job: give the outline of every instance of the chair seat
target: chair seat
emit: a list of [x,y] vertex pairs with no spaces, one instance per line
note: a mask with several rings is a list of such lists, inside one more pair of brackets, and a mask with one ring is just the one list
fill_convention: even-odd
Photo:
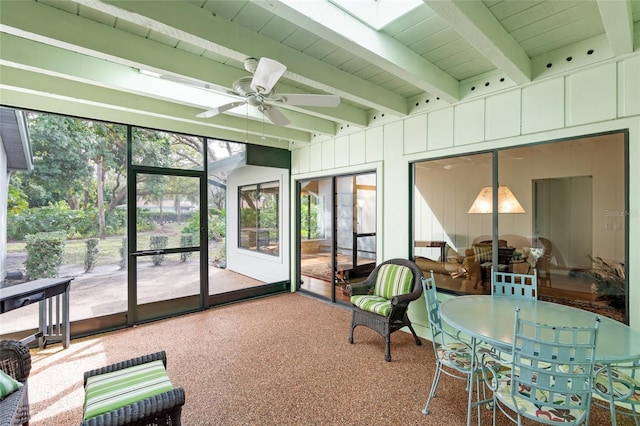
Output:
[[538,400],[546,400],[548,404],[534,404],[527,400],[517,395],[520,394],[528,396],[530,393],[530,388],[521,388],[515,395],[515,405],[511,395],[511,371],[502,371],[497,372],[498,387],[494,394],[502,403],[514,411],[520,410],[521,414],[531,418],[538,418],[546,422],[569,423],[580,423],[587,414],[586,410],[579,408],[570,410],[562,409],[557,409],[554,404],[558,401],[564,402],[564,396],[560,394],[554,394],[555,401],[548,401],[548,395],[540,389],[536,390],[538,396]]
[[385,298],[373,295],[357,295],[351,297],[351,303],[355,306],[365,311],[375,313],[385,317],[388,316],[391,310],[391,301]]
[[639,380],[628,375],[619,370],[612,368],[611,372],[612,376],[613,392],[610,393],[608,375],[606,369],[602,369],[595,379],[594,385],[601,393],[609,395],[613,394],[614,401],[617,400],[623,400],[627,403],[636,404],[640,403],[640,382]]
[[459,342],[451,342],[438,347],[436,351],[436,357],[445,366],[468,372],[471,370],[472,352],[471,348],[466,344]]

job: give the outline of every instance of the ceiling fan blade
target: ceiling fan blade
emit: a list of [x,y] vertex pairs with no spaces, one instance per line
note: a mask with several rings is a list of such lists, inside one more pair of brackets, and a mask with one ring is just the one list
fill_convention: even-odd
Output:
[[286,69],[286,66],[274,60],[267,58],[261,58],[259,61],[251,83],[251,86],[256,92],[265,94],[271,92],[271,91],[277,82],[284,73]]
[[272,123],[278,126],[285,126],[291,123],[291,122],[278,108],[271,106],[263,105],[258,108]]
[[247,101],[236,101],[221,106],[219,107],[208,110],[196,115],[196,117],[201,118],[209,118],[231,109],[245,104]]
[[336,95],[325,95],[303,94],[278,94],[278,96],[282,98],[281,101],[286,104],[297,106],[306,106],[329,107],[337,107],[340,102],[340,97]]

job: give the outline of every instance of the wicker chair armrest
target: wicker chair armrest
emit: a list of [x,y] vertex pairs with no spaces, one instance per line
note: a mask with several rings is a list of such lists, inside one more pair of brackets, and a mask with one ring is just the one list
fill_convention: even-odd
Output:
[[115,371],[134,366],[158,360],[162,360],[162,361],[166,369],[166,351],[160,351],[152,354],[145,355],[128,360],[112,364],[101,368],[88,371],[84,373],[84,384],[86,387],[86,382],[89,377],[110,372]]
[[19,341],[10,339],[0,341],[0,369],[1,369],[16,380],[25,383],[31,371],[31,356],[28,347],[23,343]]
[[369,294],[371,287],[366,280],[358,283],[350,284],[347,285],[346,288],[348,292],[349,296],[360,295],[364,295]]
[[393,296],[391,300],[391,304],[394,306],[403,305],[415,300],[419,298],[421,292],[414,292],[410,293]]
[[[141,400],[104,414],[99,415],[83,421],[80,426],[109,426],[134,424],[139,425],[155,424],[154,417],[175,411],[177,415],[175,417],[179,420],[179,412],[185,401],[185,393],[183,388],[175,388],[170,391]],[[145,422],[144,419],[149,419],[149,422]]]

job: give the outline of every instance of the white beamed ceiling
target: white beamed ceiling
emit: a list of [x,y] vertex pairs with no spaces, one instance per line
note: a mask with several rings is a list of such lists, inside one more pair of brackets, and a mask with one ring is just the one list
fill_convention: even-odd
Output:
[[[634,0],[447,0],[425,0],[421,6],[377,32],[324,0],[195,0],[189,1],[3,0],[0,6],[0,103],[8,106],[65,113],[174,130],[191,129],[203,135],[286,147],[291,142],[308,142],[319,136],[335,135],[343,128],[366,129],[378,113],[395,118],[409,116],[420,102],[431,100],[450,105],[480,94],[525,85],[556,73],[565,73],[602,61],[631,54],[640,47],[640,1]],[[198,112],[230,102],[227,92],[233,81],[248,74],[242,66],[245,58],[265,56],[287,65],[286,73],[276,86],[277,93],[339,94],[342,103],[336,108],[282,107],[292,124],[283,128],[271,124],[256,111],[244,107],[207,119],[195,118]],[[139,68],[171,77],[166,80],[138,73]],[[484,84],[489,78],[500,84]]]

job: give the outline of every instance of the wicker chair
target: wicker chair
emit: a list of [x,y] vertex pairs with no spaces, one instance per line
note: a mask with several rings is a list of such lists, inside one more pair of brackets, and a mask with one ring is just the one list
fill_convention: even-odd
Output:
[[385,339],[385,361],[391,361],[390,348],[390,334],[407,326],[414,336],[416,345],[422,345],[421,341],[416,334],[408,317],[407,310],[410,302],[419,298],[422,293],[422,270],[413,262],[406,259],[390,259],[377,266],[363,282],[346,285],[353,306],[352,321],[349,339],[349,344],[354,342],[353,336],[355,327],[359,325],[364,325],[378,332]]
[[[135,425],[164,426],[181,426],[181,413],[185,400],[184,388],[174,388],[158,395],[152,396],[85,420],[81,424],[81,426]],[[112,372],[159,360],[161,360],[166,369],[166,354],[162,351],[128,360],[90,371],[84,373],[84,384],[85,388],[90,377]]]
[[9,426],[28,424],[30,419],[28,396],[27,379],[30,373],[31,367],[31,357],[28,348],[21,342],[14,340],[2,340],[0,343],[0,369],[24,385],[21,388],[0,401],[0,425],[11,425]]

